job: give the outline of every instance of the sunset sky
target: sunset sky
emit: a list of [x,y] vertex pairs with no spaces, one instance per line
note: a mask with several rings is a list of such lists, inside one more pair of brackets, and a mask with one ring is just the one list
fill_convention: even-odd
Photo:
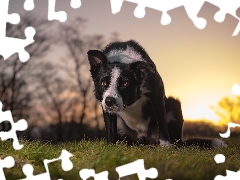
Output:
[[[217,22],[212,18],[219,9],[211,4],[205,3],[198,16],[207,19],[207,25],[205,29],[201,30],[197,29],[187,15],[183,6],[168,12],[172,19],[171,23],[166,26],[160,25],[161,12],[146,8],[146,16],[141,19],[136,18],[133,13],[136,4],[124,2],[121,11],[114,15],[111,12],[110,0],[82,0],[82,6],[78,9],[72,9],[70,5],[70,0],[57,0],[56,7],[56,11],[66,11],[68,15],[68,20],[72,19],[79,16],[87,19],[86,29],[85,34],[101,34],[109,38],[112,32],[118,32],[122,41],[133,39],[139,42],[146,50],[157,66],[159,72],[163,79],[167,96],[171,95],[179,98],[182,103],[183,114],[185,119],[207,119],[215,121],[219,119],[210,108],[211,105],[216,106],[218,101],[224,96],[234,97],[231,91],[232,86],[236,83],[240,84],[240,32],[237,36],[231,37],[239,21],[228,14],[225,20],[222,24]],[[35,0],[35,8],[32,13],[47,19],[47,8],[48,10],[47,0]],[[24,0],[10,0],[9,12],[22,14],[26,11],[23,8]],[[60,56],[59,52],[54,52],[48,56],[55,57]]]

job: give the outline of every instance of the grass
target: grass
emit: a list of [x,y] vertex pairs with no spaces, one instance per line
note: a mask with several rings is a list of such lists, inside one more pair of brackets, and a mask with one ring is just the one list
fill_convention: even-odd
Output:
[[[38,141],[33,141],[31,142],[23,140],[24,147],[20,151],[15,151],[12,147],[12,143],[9,141],[0,142],[0,154],[1,160],[7,156],[12,156],[15,160],[15,166],[10,169],[4,169],[5,175],[7,180],[23,179],[25,176],[22,172],[23,165],[28,163],[33,165],[34,169],[34,174],[44,173],[45,171],[43,164],[43,159],[51,159],[59,157],[62,149],[65,149],[74,155],[71,159],[74,166],[72,170],[68,172],[64,172],[61,167],[61,162],[55,162],[49,165],[51,177],[53,180],[57,179],[72,180],[81,179],[79,175],[79,171],[84,168],[94,169],[97,173],[108,170],[110,180],[114,179],[118,179],[118,175],[114,168],[134,161],[140,159],[144,159],[146,169],[153,167],[158,170],[158,179],[165,179],[170,178],[174,180],[196,179],[209,180],[220,174],[225,175],[226,169],[237,172],[240,167],[240,141],[235,138],[229,138],[225,140],[229,143],[228,148],[224,148],[217,150],[202,150],[195,147],[182,148],[147,146],[127,146],[123,143],[119,143],[115,145],[107,145],[105,141],[101,140],[91,141],[83,140],[79,142],[72,142],[55,144],[47,143],[42,143]],[[214,156],[219,153],[225,155],[226,159],[225,163],[217,164],[214,160]],[[138,179],[136,174],[124,179]]]

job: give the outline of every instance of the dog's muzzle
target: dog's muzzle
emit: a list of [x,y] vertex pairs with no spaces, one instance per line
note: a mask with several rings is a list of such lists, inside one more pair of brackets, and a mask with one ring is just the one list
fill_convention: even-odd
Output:
[[118,105],[120,104],[118,103],[116,98],[112,96],[107,96],[105,99],[105,103],[104,101],[105,105],[105,110],[110,111],[118,111],[122,108]]

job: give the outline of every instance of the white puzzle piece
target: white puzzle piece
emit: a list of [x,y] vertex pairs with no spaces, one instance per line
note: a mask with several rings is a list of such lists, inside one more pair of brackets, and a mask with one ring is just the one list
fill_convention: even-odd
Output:
[[76,9],[81,7],[81,0],[71,0],[71,3],[70,4],[72,8]]
[[232,88],[232,92],[235,96],[236,95],[240,96],[240,85],[239,85],[236,83],[235,83]]
[[25,164],[22,169],[24,174],[26,175],[26,178],[20,180],[51,180],[50,174],[48,166],[48,164],[61,160],[61,165],[63,170],[66,171],[70,171],[73,167],[73,165],[70,159],[73,155],[67,151],[63,149],[61,154],[58,158],[50,160],[45,159],[43,162],[45,167],[46,171],[47,172],[36,175],[33,175],[33,166],[30,164]]
[[12,24],[18,24],[20,21],[20,16],[17,14],[10,14],[9,16],[8,12],[9,0],[1,0],[0,3],[0,55],[1,55],[6,59],[8,58],[15,53],[19,53],[19,57],[22,62],[26,62],[30,57],[28,53],[25,51],[25,47],[34,42],[33,38],[35,34],[35,29],[32,27],[28,27],[25,29],[25,33],[26,39],[22,40],[17,38],[6,37],[6,23],[8,22]]
[[230,128],[240,127],[240,124],[235,123],[231,122],[228,123],[228,128],[226,132],[224,133],[219,133],[222,138],[228,138],[230,135],[230,131],[231,133]]
[[[182,6],[184,7],[186,11],[188,16],[192,21],[197,28],[201,29],[205,28],[207,22],[204,18],[198,17],[198,14],[200,10],[205,2],[208,2],[220,8],[220,11],[216,13],[214,19],[218,22],[222,22],[225,18],[226,13],[230,14],[234,17],[240,21],[240,16],[239,18],[236,14],[236,10],[240,7],[240,1],[238,0],[233,0],[229,1],[223,0],[194,0],[196,1],[190,0],[157,0],[159,1],[153,0],[110,0],[111,4],[112,12],[114,14],[118,13],[121,9],[123,2],[126,1],[137,4],[137,6],[134,12],[135,17],[139,18],[143,18],[145,15],[145,7],[160,11],[162,12],[161,24],[163,25],[167,25],[171,22],[171,18],[168,14],[168,10],[169,11]],[[238,34],[240,30],[240,23],[238,23],[237,27],[232,35],[234,36],[238,35]]]
[[[0,0],[0,55],[2,55],[5,60],[7,59],[15,53],[18,53],[19,57],[19,59],[23,62],[25,62],[29,60],[30,56],[28,52],[26,52],[25,47],[33,43],[34,43],[34,37],[36,33],[35,29],[32,27],[28,27],[25,29],[25,33],[26,39],[21,39],[9,37],[6,37],[6,25],[8,22],[12,24],[17,24],[20,22],[20,18],[19,14],[13,13],[15,14],[8,14],[9,4],[9,0]],[[59,20],[60,22],[64,22],[67,20],[67,16],[66,12],[62,11],[56,12],[55,9],[56,0],[48,0],[48,20],[50,21],[55,20]],[[35,7],[34,0],[25,0],[24,4],[23,6],[26,11],[30,11],[34,9]],[[81,0],[71,0],[71,7],[76,9],[80,7],[81,5]]]
[[158,176],[158,172],[156,168],[151,168],[147,170],[145,169],[144,164],[144,159],[140,159],[131,163],[117,167],[116,170],[118,172],[119,176],[119,180],[123,177],[135,174],[138,176],[139,180],[146,180],[146,178],[154,179],[155,178]]
[[215,155],[214,159],[217,164],[222,163],[226,162],[225,161],[225,156],[222,154],[218,154],[216,155]]
[[16,131],[23,131],[27,129],[28,125],[26,121],[27,120],[22,119],[18,121],[15,123],[13,120],[12,116],[11,111],[7,111],[3,112],[2,109],[2,104],[0,101],[0,123],[4,121],[9,121],[11,125],[11,130],[10,130],[7,132],[0,132],[0,137],[3,141],[9,139],[13,139],[13,148],[16,150],[22,149],[23,145],[20,145],[17,136]]
[[104,171],[97,174],[96,174],[94,169],[82,169],[82,171],[81,169],[79,173],[80,177],[84,180],[87,180],[88,178],[93,177],[94,179],[95,180],[108,180],[108,171]]
[[3,170],[3,168],[12,168],[13,167],[15,163],[14,159],[10,156],[7,157],[3,159],[4,160],[0,159],[0,180],[6,180]]
[[218,175],[213,179],[216,180],[239,180],[240,178],[240,170],[236,172],[228,170],[226,170],[226,176]]

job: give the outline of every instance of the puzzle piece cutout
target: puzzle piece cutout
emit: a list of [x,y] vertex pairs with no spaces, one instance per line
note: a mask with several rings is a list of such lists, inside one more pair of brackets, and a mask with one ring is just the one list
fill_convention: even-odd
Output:
[[226,162],[225,161],[225,156],[222,154],[218,154],[216,155],[215,155],[214,159],[217,164],[222,163]]
[[239,85],[236,83],[235,83],[232,88],[232,93],[235,95],[239,95],[240,97],[240,85]]
[[51,180],[50,174],[49,170],[48,165],[49,164],[53,162],[61,160],[61,165],[63,170],[65,171],[69,171],[73,168],[73,164],[70,159],[73,155],[67,151],[63,149],[60,156],[58,158],[50,160],[45,159],[43,162],[45,167],[46,171],[47,172],[36,175],[33,175],[33,166],[30,164],[25,164],[22,169],[24,174],[26,175],[26,178],[20,180]]
[[238,9],[240,6],[240,1],[238,0],[233,0],[229,1],[223,0],[208,0],[208,2],[220,8],[220,10],[215,14],[214,19],[218,22],[223,22],[225,20],[226,14],[230,14],[235,17],[235,18],[239,20],[239,22],[233,33],[233,36],[237,36],[240,30],[240,18],[236,13]]
[[135,174],[138,176],[139,180],[146,180],[146,178],[154,179],[155,178],[158,176],[158,172],[156,168],[151,168],[147,170],[145,169],[144,164],[144,159],[140,159],[131,163],[117,167],[116,170],[118,172],[119,176],[119,180],[123,177]]
[[[206,27],[207,21],[203,18],[201,18],[197,16],[199,12],[206,0],[190,1],[192,0],[161,0],[159,1],[153,0],[110,0],[111,4],[112,12],[114,14],[118,13],[121,9],[123,2],[126,1],[137,4],[137,6],[134,12],[135,17],[139,18],[143,18],[145,15],[145,8],[147,7],[152,9],[157,10],[162,12],[162,17],[160,23],[163,25],[167,25],[171,22],[171,18],[168,13],[168,11],[174,9],[178,7],[184,6],[188,16],[192,21],[197,28],[202,29]],[[221,9],[215,15],[214,19],[218,22],[222,22],[224,20],[227,13],[231,14],[233,16],[240,21],[240,16],[239,18],[236,14],[237,9],[240,7],[240,1],[236,0],[235,1],[217,0],[208,0],[207,2],[219,7]],[[239,22],[233,34],[233,36],[235,36],[239,33],[240,29],[240,22]]]
[[13,120],[12,115],[10,111],[5,111],[4,113],[1,109],[2,109],[2,103],[0,102],[0,123],[7,120],[8,121],[10,122],[12,129],[7,132],[0,132],[0,136],[3,141],[9,139],[13,139],[13,148],[16,150],[22,149],[23,145],[20,145],[17,136],[16,131],[23,131],[27,129],[28,125],[26,121],[27,120],[22,119],[18,121],[15,123]]
[[8,22],[12,24],[18,24],[20,21],[20,16],[17,14],[10,14],[9,16],[8,12],[9,0],[1,0],[0,3],[0,55],[1,55],[6,59],[12,55],[17,52],[19,55],[19,57],[22,62],[26,62],[30,57],[28,53],[25,51],[25,47],[34,42],[33,38],[35,34],[35,29],[32,27],[28,27],[25,29],[25,33],[26,39],[20,39],[8,37],[6,37],[6,23]]
[[[34,28],[32,27],[28,27],[25,29],[25,33],[26,39],[20,39],[16,38],[6,37],[6,26],[7,22],[11,23],[12,24],[17,24],[20,22],[20,18],[19,14],[8,14],[9,2],[9,0],[1,0],[0,3],[0,55],[2,55],[5,60],[15,53],[18,53],[19,57],[19,59],[23,62],[29,61],[30,55],[25,51],[25,47],[33,43],[34,41],[34,37],[36,32]],[[48,0],[48,20],[50,21],[55,20],[59,20],[60,22],[64,22],[67,20],[67,16],[66,12],[62,11],[56,12],[55,9],[56,0]],[[30,11],[34,9],[35,8],[34,1],[35,0],[25,0],[24,4],[24,8],[26,11]],[[81,0],[71,0],[71,7],[76,9],[80,7],[81,5]]]
[[81,0],[71,0],[71,3],[70,4],[72,8],[76,9],[81,7]]
[[10,156],[7,157],[3,159],[4,160],[0,159],[0,180],[6,180],[4,173],[3,168],[12,168],[13,167],[15,163],[14,159]]
[[[48,0],[48,20],[50,21],[55,20],[59,20],[61,22],[65,22],[67,19],[67,13],[63,11],[56,12],[55,10],[56,0]],[[34,0],[25,0],[24,7],[25,10],[29,11],[33,10],[35,6],[34,4]],[[81,0],[71,0],[70,4],[72,8],[77,9],[75,8],[80,8],[81,4]]]
[[157,10],[162,12],[162,17],[160,23],[163,25],[167,25],[171,22],[171,18],[167,12],[170,10],[174,9],[181,6],[184,6],[190,19],[192,20],[196,27],[200,28],[198,29],[202,29],[206,26],[206,22],[207,21],[202,18],[197,17],[197,15],[199,11],[204,3],[203,1],[195,1],[177,0],[179,1],[174,0],[170,0],[162,1],[164,0],[159,1],[151,0],[146,1],[144,0],[111,0],[112,12],[114,14],[119,12],[123,3],[123,1],[126,1],[138,4],[134,12],[135,17],[142,18],[145,16],[145,8],[147,7],[152,9]]
[[228,170],[226,170],[226,176],[218,175],[213,179],[216,180],[239,180],[240,178],[240,170],[236,172]]
[[94,179],[95,180],[108,180],[108,171],[104,171],[97,174],[96,175],[95,170],[91,169],[82,169],[83,170],[80,170],[79,174],[80,176],[83,180],[87,180],[88,178],[93,177]]
[[[226,170],[226,176],[218,175],[213,179],[216,180],[229,180],[240,179],[240,170],[236,172],[228,170]],[[228,138],[230,136],[230,132],[231,132],[230,128],[240,127],[240,124],[229,122],[228,124],[228,128],[226,132],[227,133],[219,133],[222,138]],[[225,156],[221,154],[216,154],[218,155],[215,155],[214,159],[216,163],[221,163],[225,162]],[[240,90],[240,86],[239,85],[235,83],[232,89],[232,93],[234,94],[234,93],[239,91]]]
[[[240,170],[236,172],[228,170],[226,170],[226,176],[218,175],[213,179],[216,180],[231,180],[240,179]],[[222,163],[226,162],[225,161],[225,156],[222,154],[218,154],[216,155],[215,155],[214,159],[217,164]]]
[[24,4],[24,8],[26,11],[30,11],[34,9],[35,8],[34,1],[35,0],[25,0]]
[[226,132],[227,133],[219,133],[222,138],[228,138],[230,135],[230,131],[231,133],[230,128],[240,127],[240,124],[235,123],[231,122],[228,123],[228,128]]

